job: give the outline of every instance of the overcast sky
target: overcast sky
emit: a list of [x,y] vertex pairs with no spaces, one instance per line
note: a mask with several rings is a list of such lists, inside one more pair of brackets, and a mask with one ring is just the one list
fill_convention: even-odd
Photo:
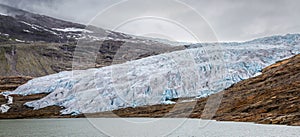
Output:
[[274,35],[300,32],[300,0],[182,0],[178,1],[172,0],[130,0],[126,1],[114,0],[0,0],[1,3],[33,12],[50,16],[70,21],[86,24],[90,24],[107,29],[138,35],[166,38],[177,41],[207,42],[216,41],[245,41],[260,37]]

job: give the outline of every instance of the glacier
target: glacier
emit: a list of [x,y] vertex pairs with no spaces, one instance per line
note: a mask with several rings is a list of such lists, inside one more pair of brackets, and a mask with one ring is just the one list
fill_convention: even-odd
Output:
[[172,104],[171,99],[182,97],[205,97],[211,94],[219,92],[240,81],[255,76],[259,75],[262,69],[278,61],[300,53],[300,47],[299,43],[290,45],[284,44],[276,44],[272,45],[267,43],[259,44],[259,42],[251,43],[240,43],[202,44],[194,45],[188,49],[162,54],[124,63],[95,69],[66,71],[46,76],[33,79],[15,90],[1,93],[6,96],[13,94],[18,94],[23,96],[44,93],[49,93],[47,96],[39,100],[28,102],[24,105],[38,109],[55,105],[65,107],[60,113],[76,115],[83,113],[91,113],[107,111],[128,107],[132,107],[157,104]]
[[7,100],[6,104],[2,104],[0,107],[0,111],[1,113],[5,113],[12,107],[8,106],[11,105],[13,102],[13,97],[6,95],[4,95],[5,99]]

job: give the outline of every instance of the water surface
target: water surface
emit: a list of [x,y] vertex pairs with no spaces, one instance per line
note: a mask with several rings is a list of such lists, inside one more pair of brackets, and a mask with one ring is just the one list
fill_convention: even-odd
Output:
[[189,136],[202,137],[244,137],[255,137],[253,136],[262,137],[299,137],[300,133],[300,127],[283,126],[275,125],[263,125],[250,123],[224,122],[219,122],[206,120],[192,119],[163,119],[141,118],[128,118],[124,119],[116,118],[82,118],[80,119],[30,119],[8,120],[0,120],[0,136],[6,137],[15,136],[22,136],[39,137],[43,136],[47,137],[53,136],[57,137],[76,136],[74,137],[93,136],[103,137],[110,136],[128,136],[132,137],[137,136],[174,136],[185,137]]

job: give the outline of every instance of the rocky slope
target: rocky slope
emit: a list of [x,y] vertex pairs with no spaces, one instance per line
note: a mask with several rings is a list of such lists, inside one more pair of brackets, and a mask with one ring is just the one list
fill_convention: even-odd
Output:
[[32,79],[32,77],[24,76],[12,76],[8,77],[0,77],[0,93],[4,91],[9,91],[14,90],[21,85],[25,84],[28,81]]
[[300,125],[300,58],[300,54],[294,57],[277,63],[270,66],[266,68],[262,71],[262,75],[236,84],[224,92],[224,96],[221,107],[219,109],[214,119],[220,120],[241,121],[249,121],[261,123],[274,124],[279,124]]
[[[300,55],[276,63],[262,70],[262,74],[258,76],[240,82],[223,91],[211,96],[223,96],[221,103],[213,119],[224,121],[229,121],[252,122],[267,124],[275,124],[296,125],[300,126]],[[113,117],[117,116],[124,117],[183,117],[187,112],[187,116],[193,118],[205,118],[203,111],[209,97],[196,99],[196,101],[184,102],[177,102],[177,104],[167,105],[161,105],[147,106],[132,108],[128,108],[116,110],[111,113],[107,112],[94,114],[85,114],[89,117]]]
[[[164,44],[153,40],[145,39],[117,32],[106,30],[92,26],[88,26],[61,20],[46,16],[32,13],[4,5],[0,5],[0,65],[0,76],[14,76],[19,75],[37,77],[74,69],[85,69],[90,68],[108,66],[112,64],[117,64],[132,60],[138,59],[167,52],[185,49],[182,45],[174,47],[168,44]],[[87,60],[93,58],[88,65],[84,64],[81,66],[72,64],[77,61],[75,60],[78,58]],[[87,55],[93,55],[92,57]]]
[[62,32],[56,30],[52,30],[52,28],[61,28],[59,29],[68,28],[77,28],[84,29],[85,27],[84,25],[68,22],[41,15],[35,14],[22,10],[0,4],[0,30],[1,34],[0,40],[3,42],[11,42],[15,40],[24,41],[33,41],[56,42],[61,42],[74,41],[75,39],[71,37],[66,36],[71,35],[75,36],[79,34],[79,31],[75,32]]
[[[75,42],[82,39],[87,38],[94,40],[109,39],[113,38],[114,39],[121,39],[126,40],[131,39],[136,37],[121,33],[107,30],[93,26],[88,26],[81,24],[75,23],[54,18],[48,16],[31,13],[23,10],[0,4],[0,42],[35,42],[62,43]],[[146,39],[131,40],[136,41],[142,41]]]
[[[25,44],[18,43],[20,44],[0,44],[0,76],[15,76],[19,75],[37,77],[74,69],[78,69],[73,63],[77,60],[73,60],[75,52],[77,50],[77,45],[69,43],[68,44],[50,43],[37,43]],[[95,53],[94,56],[95,59],[89,63],[90,64],[83,67],[90,68],[108,66],[112,64],[116,64],[149,56],[183,49],[183,47],[173,47],[165,45],[146,43],[132,43],[121,41],[107,40],[105,41],[100,41],[91,43],[89,44],[93,44],[98,45],[85,51]],[[123,57],[121,58],[115,57],[117,55]],[[121,49],[124,52],[120,52]]]

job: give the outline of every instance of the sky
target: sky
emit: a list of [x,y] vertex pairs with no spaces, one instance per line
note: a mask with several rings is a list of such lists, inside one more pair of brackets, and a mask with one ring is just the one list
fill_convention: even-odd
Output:
[[300,33],[300,15],[299,0],[127,0],[123,1],[119,0],[0,0],[0,3],[8,5],[36,13],[42,14],[61,19],[88,25],[92,25],[111,30],[123,32],[130,34],[137,35],[163,38],[175,41],[194,42],[228,42],[235,41],[237,42],[251,40],[257,38],[274,35],[282,35],[290,33]]

